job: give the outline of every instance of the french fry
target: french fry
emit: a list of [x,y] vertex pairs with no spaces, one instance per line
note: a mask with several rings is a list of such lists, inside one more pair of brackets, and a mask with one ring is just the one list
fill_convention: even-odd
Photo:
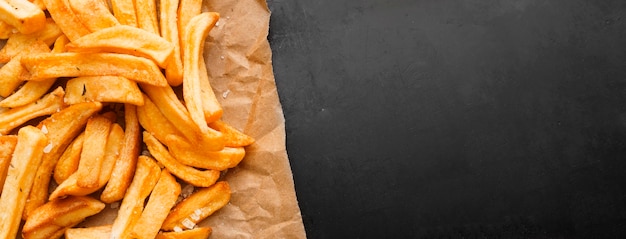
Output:
[[121,239],[130,238],[130,232],[139,218],[143,210],[145,200],[151,192],[160,176],[161,170],[157,164],[152,158],[145,156],[139,156],[136,171],[133,179],[120,206],[117,216],[112,225],[111,238]]
[[52,114],[66,107],[63,102],[64,90],[60,87],[46,95],[41,99],[29,104],[19,107],[11,109],[0,114],[0,134],[8,134],[12,130],[28,121],[37,117]]
[[[0,136],[0,186],[4,184],[6,178],[12,155],[17,143],[17,136],[13,135],[6,135],[4,136]],[[0,195],[1,193],[1,187],[0,189]]]
[[[182,39],[184,39],[184,29],[188,25],[192,18],[200,14],[201,14],[202,0],[180,0],[180,2],[177,10],[177,14],[178,18],[177,21],[179,32],[179,39],[181,39],[180,43],[181,47],[185,44]],[[180,56],[183,57],[184,53]]]
[[151,155],[173,174],[182,180],[192,185],[200,187],[207,187],[212,185],[219,179],[220,171],[214,170],[199,170],[181,163],[176,160],[167,150],[164,145],[156,139],[153,135],[148,132],[144,131],[143,136],[144,143],[146,144]]
[[140,217],[134,226],[131,235],[134,238],[147,239],[151,239],[155,238],[159,231],[163,222],[167,216],[170,210],[176,202],[181,191],[181,186],[171,174],[166,170],[162,170],[159,180],[152,191],[144,209]]
[[64,100],[66,104],[74,104],[82,102],[96,101],[103,102],[108,102],[127,103],[137,105],[143,105],[143,99],[142,94],[136,82],[123,77],[115,76],[85,76],[71,79],[66,83],[66,92]]
[[183,38],[183,63],[184,67],[183,90],[183,97],[187,108],[191,117],[196,124],[203,132],[207,131],[207,119],[211,122],[220,118],[222,114],[222,109],[214,94],[204,94],[204,98],[201,91],[213,91],[208,80],[203,77],[201,79],[206,81],[201,85],[200,68],[200,57],[202,56],[204,47],[203,44],[209,32],[213,27],[219,18],[219,14],[212,12],[207,12],[193,17],[189,22],[184,31]]
[[57,24],[64,34],[72,41],[86,34],[90,33],[89,29],[83,25],[79,18],[76,16],[72,10],[68,0],[42,0],[52,18]]
[[169,121],[165,117],[161,112],[157,106],[144,94],[144,105],[137,107],[137,113],[138,119],[141,125],[146,131],[150,132],[160,141],[164,141],[168,135],[182,135],[178,129]]
[[20,54],[10,59],[5,65],[0,68],[0,85],[3,85],[0,88],[0,96],[7,97],[11,95],[15,89],[16,89],[24,82],[20,77],[26,70],[21,64],[21,58],[23,55],[36,53],[49,52],[50,50],[46,44],[40,41],[37,41],[30,45],[30,48],[25,50]]
[[74,139],[68,146],[58,160],[55,166],[53,177],[58,184],[62,183],[64,181],[72,175],[76,171],[78,167],[83,144],[84,140],[84,133],[82,133]]
[[21,63],[30,73],[28,80],[42,80],[51,78],[66,77],[95,76],[113,75],[125,77],[129,79],[151,85],[160,86],[167,86],[167,82],[157,65],[151,60],[139,57],[128,55],[112,53],[40,53],[21,57]]
[[17,31],[18,30],[14,27],[3,21],[0,21],[0,39],[7,39],[15,32],[13,31]]
[[162,225],[162,229],[166,231],[172,231],[176,228],[183,229],[193,229],[198,223],[226,205],[230,201],[231,191],[228,183],[224,181],[220,181],[209,187],[199,189],[174,207]]
[[0,198],[0,233],[0,238],[16,238],[27,197],[32,187],[37,170],[41,162],[47,142],[47,137],[38,129],[32,126],[24,126],[18,132],[18,136],[17,144],[14,151]]
[[110,178],[100,197],[103,202],[110,203],[121,200],[130,184],[135,170],[141,142],[139,138],[141,133],[137,115],[137,107],[130,104],[125,104],[125,121],[124,142],[119,154],[120,154],[116,162]]
[[84,36],[67,45],[68,51],[75,52],[105,52],[120,53],[143,57],[154,60],[156,64],[164,69],[167,65],[168,61],[174,51],[174,45],[165,39],[156,34],[138,28],[125,25],[120,25],[104,29]]
[[111,229],[112,225],[101,225],[103,226],[98,226],[83,228],[70,228],[65,231],[65,239],[82,239],[105,238],[109,238],[111,233]]
[[52,115],[38,124],[38,128],[45,132],[51,146],[50,152],[44,155],[41,165],[37,171],[35,182],[29,195],[25,209],[25,216],[29,215],[32,211],[46,202],[48,198],[48,190],[52,172],[59,158],[71,141],[83,131],[88,119],[102,108],[102,104],[98,102],[91,102],[72,105]]
[[114,26],[120,25],[119,21],[115,18],[113,14],[110,12],[106,1],[96,0],[68,0],[70,7],[72,11],[78,19],[90,32],[94,32]]
[[254,138],[253,138],[246,134],[238,130],[224,121],[219,120],[209,123],[209,127],[210,127],[222,133],[224,137],[225,141],[225,147],[242,147],[250,145],[255,142]]
[[88,217],[97,214],[105,208],[105,204],[97,200],[90,197],[74,196],[64,198],[48,202],[35,210],[27,219],[22,230],[23,239],[51,239],[60,238],[67,229],[76,225]]
[[220,171],[237,166],[244,157],[245,155],[245,149],[242,147],[225,147],[219,151],[209,151],[198,148],[183,138],[175,135],[167,135],[164,142],[168,146],[169,152],[179,162],[186,165],[198,168],[209,169]]
[[169,59],[169,61],[165,70],[166,79],[170,85],[175,86],[182,84],[183,74],[183,67],[181,55],[180,41],[177,17],[178,1],[179,0],[161,0],[159,5],[160,9],[159,13],[160,15],[160,24],[161,36],[170,42],[174,45],[174,50],[172,55]]
[[38,31],[43,27],[45,20],[45,15],[43,11],[37,6],[30,2],[26,0],[0,0],[0,20],[1,20],[13,26],[20,32],[24,34],[32,33]]
[[[197,228],[186,230],[181,231],[165,232],[160,232],[156,237],[156,239],[208,239],[212,232],[212,228],[210,227],[197,227]],[[66,238],[69,239],[71,238]]]
[[[55,42],[58,37],[62,35],[62,32],[58,25],[51,19],[47,19],[43,28],[41,31],[35,33],[29,34],[16,33],[11,35],[7,40],[5,45],[0,51],[0,62],[6,63],[14,57],[22,53],[27,52],[32,52],[31,48],[34,43],[39,41],[44,43],[48,46],[50,46]],[[45,51],[46,53],[49,49]]]
[[157,8],[155,0],[135,0],[135,6],[142,6],[136,8],[137,19],[138,23],[138,27],[147,31],[155,34],[159,34],[159,28],[157,16]]
[[105,117],[96,115],[88,120],[85,131],[83,147],[80,158],[79,166],[76,172],[77,186],[85,188],[94,188],[98,186],[98,184],[106,151],[106,146],[108,137],[111,130],[112,122]]
[[136,27],[138,27],[138,22],[134,0],[111,0],[111,7],[114,15],[118,20],[121,24]]
[[61,53],[66,51],[66,46],[69,42],[69,38],[66,38],[68,37],[64,35],[60,35],[55,41],[53,45],[53,49],[50,51],[53,53]]

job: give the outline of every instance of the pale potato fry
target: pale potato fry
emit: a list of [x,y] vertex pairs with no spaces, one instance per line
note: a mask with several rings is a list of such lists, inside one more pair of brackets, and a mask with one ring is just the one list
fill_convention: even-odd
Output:
[[[0,136],[0,186],[4,185],[4,184],[10,163],[12,156],[14,150],[17,143],[17,136],[13,135],[6,135],[4,136]],[[0,194],[2,192],[0,187]]]
[[40,122],[37,127],[45,132],[51,146],[50,152],[44,155],[41,165],[37,170],[37,175],[33,186],[28,198],[24,214],[26,216],[35,209],[45,203],[48,198],[48,190],[52,172],[59,158],[72,140],[82,132],[89,118],[102,109],[102,104],[98,102],[91,102],[72,105],[54,114]]
[[143,136],[144,143],[146,144],[151,155],[167,168],[172,173],[182,180],[192,185],[200,187],[207,187],[212,185],[219,179],[220,171],[214,170],[199,170],[181,163],[176,160],[167,150],[164,145],[156,139],[153,135],[148,132],[144,131]]
[[76,174],[77,186],[84,188],[94,188],[98,186],[101,171],[106,151],[106,146],[109,134],[111,130],[112,122],[105,117],[97,115],[89,119],[86,126],[83,147],[80,158],[79,166],[75,174]]
[[169,212],[176,202],[181,191],[181,186],[171,174],[166,169],[161,172],[159,180],[152,191],[144,209],[140,217],[134,226],[131,234],[133,238],[146,239],[154,239],[160,230],[162,224]]
[[74,139],[68,146],[58,160],[55,166],[53,177],[58,184],[62,183],[64,181],[72,175],[76,171],[78,167],[83,144],[84,140],[84,133],[82,133]]
[[0,96],[7,97],[11,95],[15,89],[16,89],[24,82],[20,77],[26,70],[21,64],[21,57],[26,54],[31,54],[35,53],[48,52],[50,51],[47,45],[41,41],[37,41],[30,45],[31,47],[23,51],[23,53],[16,56],[10,59],[9,62],[4,65],[0,68],[0,85],[3,85],[0,88]]
[[82,102],[98,101],[101,102],[108,102],[127,103],[136,105],[140,105],[144,104],[142,94],[136,82],[123,77],[115,76],[85,76],[71,79],[66,84],[66,94],[64,99],[66,104],[74,104]]
[[27,197],[32,187],[37,170],[41,162],[48,139],[40,130],[32,126],[24,126],[18,132],[18,140],[14,151],[0,198],[0,233],[0,238],[16,238]]
[[0,20],[1,20],[13,26],[20,32],[24,34],[32,33],[38,31],[42,29],[45,21],[45,14],[39,7],[32,3],[26,0],[0,0]]
[[168,135],[164,142],[168,147],[170,154],[181,163],[190,166],[198,168],[210,169],[220,171],[237,166],[244,157],[245,155],[245,149],[242,147],[225,147],[219,151],[209,151],[198,148],[183,138],[175,135]]
[[231,193],[229,185],[226,181],[220,181],[209,187],[199,189],[174,207],[166,219],[162,226],[162,230],[171,231],[177,227],[183,229],[193,229],[195,225],[226,205],[230,200]]
[[107,2],[99,0],[68,0],[70,7],[72,11],[78,19],[90,32],[94,32],[114,26],[121,24],[119,22],[109,10]]
[[104,238],[108,238],[110,237],[112,225],[104,225],[102,226],[98,226],[83,228],[70,228],[65,231],[65,239],[83,239]]
[[173,53],[169,59],[169,61],[165,70],[166,79],[170,85],[175,86],[182,84],[183,74],[183,67],[181,55],[180,41],[177,17],[178,0],[161,0],[159,5],[160,9],[159,13],[160,15],[160,24],[161,36],[170,42],[174,45],[174,49]]
[[[183,53],[184,76],[183,81],[183,96],[186,106],[191,117],[198,127],[204,132],[208,131],[207,119],[214,121],[220,118],[222,114],[222,109],[214,94],[204,94],[204,98],[201,91],[213,91],[208,80],[202,84],[200,83],[201,79],[200,74],[200,58],[203,54],[204,42],[208,34],[219,18],[219,14],[211,12],[207,12],[193,17],[189,22],[184,31],[183,38],[184,45],[182,45]],[[206,78],[202,77],[203,81]]]
[[69,4],[69,0],[42,0],[53,20],[57,23],[59,27],[66,36],[72,41],[91,32],[83,25],[79,18],[74,14]]
[[206,64],[205,65],[204,57],[199,57],[199,68],[200,72],[199,77],[201,102],[208,102],[202,104],[202,105],[206,123],[211,123],[220,119],[223,114],[223,110],[220,103],[217,100],[215,93],[210,84],[210,81]]
[[118,214],[113,223],[112,230],[110,238],[122,239],[126,238],[130,238],[130,232],[139,218],[144,208],[144,201],[151,192],[160,176],[161,170],[153,158],[141,155],[138,159],[136,171],[133,179],[120,206]]
[[130,184],[134,173],[140,148],[141,141],[139,139],[141,131],[138,120],[136,106],[129,104],[125,104],[124,118],[125,119],[124,142],[118,158],[116,162],[110,178],[100,197],[103,202],[110,203],[121,200]]
[[29,104],[8,110],[0,114],[0,134],[7,134],[17,127],[36,117],[52,114],[66,107],[66,106],[63,102],[64,90],[60,87],[46,95],[41,99]]
[[250,145],[255,142],[254,138],[250,137],[250,136],[236,129],[224,121],[219,120],[209,123],[209,127],[221,132],[223,134],[225,141],[225,147],[242,147]]
[[75,52],[105,52],[120,53],[143,57],[153,60],[162,68],[166,67],[169,60],[174,51],[174,45],[165,39],[156,34],[148,32],[142,29],[125,25],[119,25],[88,34],[67,45],[68,51]]
[[24,239],[53,239],[60,238],[67,229],[76,225],[88,217],[97,214],[105,208],[105,204],[97,200],[90,197],[76,196],[71,196],[64,198],[48,202],[35,210],[27,219],[22,230],[22,235]]
[[131,26],[138,27],[138,22],[134,0],[111,0],[111,7],[114,15],[118,20],[122,24]]
[[[16,56],[25,52],[38,52],[31,50],[32,46],[31,45],[38,41],[46,44],[46,46],[51,46],[55,42],[58,37],[62,35],[62,32],[58,25],[51,19],[47,19],[45,23],[44,28],[40,31],[35,33],[29,34],[16,33],[11,35],[4,46],[0,51],[0,62],[7,62]],[[41,52],[47,52],[50,50],[48,49]]]
[[186,230],[175,232],[177,231],[169,232],[161,232],[157,235],[156,239],[208,239],[212,232],[212,228],[210,227],[197,227],[197,228]]
[[155,34],[159,34],[159,28],[157,16],[157,8],[155,0],[135,0],[135,5],[140,7],[136,7],[136,11],[138,24],[138,27],[147,31]]
[[160,86],[167,86],[167,81],[156,64],[152,61],[145,58],[122,54],[110,53],[71,53],[45,53],[22,56],[21,63],[30,73],[28,80],[42,80],[51,78],[64,77],[97,76],[112,75],[125,77],[129,79],[151,85]]

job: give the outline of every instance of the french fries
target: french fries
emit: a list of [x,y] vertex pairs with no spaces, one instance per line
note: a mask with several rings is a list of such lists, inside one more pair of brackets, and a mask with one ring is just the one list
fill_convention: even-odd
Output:
[[69,4],[72,11],[77,17],[80,22],[91,32],[95,32],[104,29],[121,24],[119,22],[109,10],[108,6],[106,1],[96,0],[69,0]]
[[229,202],[231,194],[229,184],[224,181],[220,181],[209,187],[203,188],[200,189],[175,206],[163,223],[162,228],[167,231],[174,231],[178,229],[193,229],[198,222],[209,216],[226,205]]
[[159,231],[163,222],[171,209],[174,205],[181,191],[180,185],[172,175],[167,170],[163,170],[160,175],[159,181],[156,184],[144,209],[140,217],[134,226],[131,234],[133,238],[150,239],[155,238]]
[[41,99],[32,103],[20,107],[14,108],[0,114],[0,134],[8,134],[15,128],[25,123],[30,120],[40,116],[49,115],[58,111],[59,111],[65,107],[63,100],[64,92],[62,88],[57,88],[56,90],[48,94]]
[[109,237],[111,233],[111,225],[105,225],[101,226],[97,226],[84,228],[70,228],[65,231],[65,239],[81,239],[104,238],[109,238]]
[[26,0],[0,0],[0,20],[4,21],[13,26],[17,29],[22,33],[26,34],[35,32],[41,29],[45,21],[45,14],[39,7],[32,3]]
[[[0,136],[0,185],[4,185],[5,180],[12,156],[12,155],[17,143],[17,136],[13,135],[8,135],[4,136]],[[2,192],[0,188],[0,194]]]
[[212,228],[210,227],[198,227],[196,228],[182,231],[166,232],[162,232],[157,235],[156,239],[208,239],[212,232]]
[[108,102],[127,103],[137,105],[143,105],[143,99],[142,94],[136,82],[120,76],[85,76],[71,79],[66,83],[66,92],[64,100],[66,104],[72,104],[95,101],[100,102]]
[[60,184],[72,175],[78,168],[80,157],[82,151],[84,139],[84,133],[82,133],[74,139],[59,158],[55,167],[53,176],[56,182],[56,183]]

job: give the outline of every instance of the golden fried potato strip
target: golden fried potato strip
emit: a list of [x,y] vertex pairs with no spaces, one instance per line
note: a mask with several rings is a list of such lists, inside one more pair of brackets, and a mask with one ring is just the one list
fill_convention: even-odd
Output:
[[27,198],[33,184],[37,169],[41,163],[44,153],[44,149],[48,143],[46,135],[36,128],[32,126],[24,126],[18,132],[18,140],[10,164],[5,182],[0,197],[0,223],[0,238],[16,238],[22,215]]
[[170,58],[174,51],[174,45],[165,39],[156,34],[148,32],[142,29],[125,25],[119,25],[91,33],[80,38],[67,45],[68,51],[73,52],[105,52],[120,53],[143,57],[153,60],[162,68],[166,67]]
[[231,193],[229,185],[226,181],[220,181],[209,187],[199,189],[174,207],[166,219],[161,228],[166,231],[171,231],[176,229],[174,228],[187,229],[193,229],[195,225],[226,205],[230,200]]
[[159,13],[160,15],[160,24],[161,36],[174,45],[174,50],[172,55],[169,59],[167,66],[165,69],[166,78],[171,86],[177,86],[182,84],[183,74],[183,66],[182,62],[179,32],[178,25],[178,17],[177,12],[179,0],[162,0],[159,5],[160,9]]
[[13,31],[17,31],[14,27],[9,24],[5,22],[0,20],[0,39],[7,39],[15,32]]
[[155,238],[159,231],[163,222],[167,216],[170,210],[176,202],[181,191],[181,186],[171,174],[166,169],[161,172],[159,180],[152,191],[144,209],[140,217],[134,226],[131,234],[133,238],[147,239],[151,239]]
[[164,142],[168,135],[178,135],[182,136],[182,134],[161,112],[158,107],[154,104],[151,99],[144,94],[144,105],[137,107],[137,113],[138,119],[141,125],[146,131],[150,132],[160,141]]
[[92,101],[107,102],[128,103],[136,105],[141,105],[144,103],[142,94],[136,82],[123,77],[115,76],[86,76],[70,79],[66,84],[66,94],[64,99],[66,104],[74,104],[82,102],[88,102]]
[[98,226],[83,228],[75,227],[77,228],[70,228],[65,231],[65,239],[82,239],[105,238],[109,238],[111,233],[111,225],[104,225],[102,226]]
[[76,225],[88,217],[97,214],[105,208],[105,204],[91,197],[75,196],[68,197],[51,201],[34,210],[27,219],[22,230],[23,239],[51,239],[60,238],[67,229]]
[[175,135],[167,135],[164,142],[168,147],[170,154],[179,162],[186,165],[198,168],[209,169],[220,171],[237,166],[245,156],[245,149],[242,147],[225,147],[219,151],[208,151],[197,147],[183,138]]
[[72,11],[78,19],[90,32],[94,32],[114,26],[121,24],[119,22],[110,11],[106,1],[98,0],[68,0],[70,7]]
[[111,5],[114,16],[116,17],[121,24],[127,25],[135,27],[138,27],[138,22],[134,0],[111,0]]
[[192,229],[188,230],[169,232],[161,232],[157,235],[156,239],[208,239],[212,232],[212,228],[210,227],[199,227]]
[[29,104],[19,107],[7,110],[7,111],[0,113],[0,134],[8,134],[14,129],[30,120],[38,117],[55,113],[66,107],[63,101],[64,92],[62,88],[60,87],[38,100]]
[[82,133],[74,139],[68,146],[58,160],[55,166],[53,177],[58,184],[60,184],[72,175],[78,168],[81,153],[84,140],[84,133]]
[[31,2],[24,0],[0,0],[0,20],[1,20],[13,26],[20,32],[24,34],[29,34],[41,30],[44,24],[45,20],[45,15],[43,11],[37,6]]
[[[4,46],[0,51],[0,62],[5,63],[12,59],[14,57],[20,54],[27,52],[38,52],[31,50],[32,46],[31,45],[39,41],[44,43],[48,46],[52,45],[58,37],[62,35],[62,32],[58,25],[51,19],[47,19],[44,26],[42,30],[35,33],[29,34],[16,33],[11,35]],[[48,52],[49,48],[48,50],[41,52]]]
[[112,123],[108,118],[97,115],[88,120],[85,131],[85,137],[80,158],[79,166],[75,174],[77,174],[77,186],[85,188],[94,188],[98,186],[98,184],[105,155],[106,151],[106,146],[108,137],[111,130]]
[[135,5],[140,7],[135,8],[137,16],[138,27],[147,31],[155,34],[159,34],[159,28],[157,14],[157,8],[155,0],[135,0]]
[[66,36],[72,41],[91,32],[87,28],[74,13],[71,8],[68,0],[42,0],[53,20],[57,23],[59,27]]
[[[0,136],[0,186],[4,185],[4,184],[10,163],[12,155],[17,143],[17,136],[13,135],[7,135],[3,136]],[[0,187],[0,194],[2,192]]]
[[[181,49],[184,45],[185,44],[182,39],[184,39],[184,30],[188,25],[192,18],[202,13],[202,0],[180,0],[180,2],[177,11],[177,21],[179,32],[179,39],[181,39]],[[183,57],[184,53],[180,56]]]
[[25,50],[20,54],[10,59],[9,62],[0,68],[0,85],[3,85],[0,88],[0,96],[7,97],[11,95],[15,89],[17,89],[24,81],[19,77],[27,71],[21,64],[21,56],[28,54],[49,52],[50,50],[46,44],[40,41],[35,41],[37,42],[32,43],[29,48]]
[[224,121],[219,120],[209,123],[209,127],[210,127],[222,133],[224,137],[225,141],[225,147],[242,147],[250,145],[255,142],[254,138],[253,138],[246,134],[238,130]]

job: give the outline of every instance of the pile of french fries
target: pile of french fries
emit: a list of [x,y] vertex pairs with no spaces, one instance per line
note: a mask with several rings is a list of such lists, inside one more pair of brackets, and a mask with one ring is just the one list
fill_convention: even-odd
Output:
[[[7,39],[0,52],[0,148],[0,239],[15,238],[20,234],[24,239],[39,238],[208,238],[213,230],[209,227],[198,227],[199,223],[227,204],[231,195],[229,184],[221,179],[226,170],[237,166],[245,156],[245,147],[254,143],[254,139],[221,120],[223,110],[212,89],[203,56],[206,38],[219,19],[219,13],[202,11],[202,0],[0,0],[0,39]],[[112,224],[90,227],[77,226],[86,219],[102,212],[107,205],[118,210]],[[192,188],[187,196],[183,189]]]

